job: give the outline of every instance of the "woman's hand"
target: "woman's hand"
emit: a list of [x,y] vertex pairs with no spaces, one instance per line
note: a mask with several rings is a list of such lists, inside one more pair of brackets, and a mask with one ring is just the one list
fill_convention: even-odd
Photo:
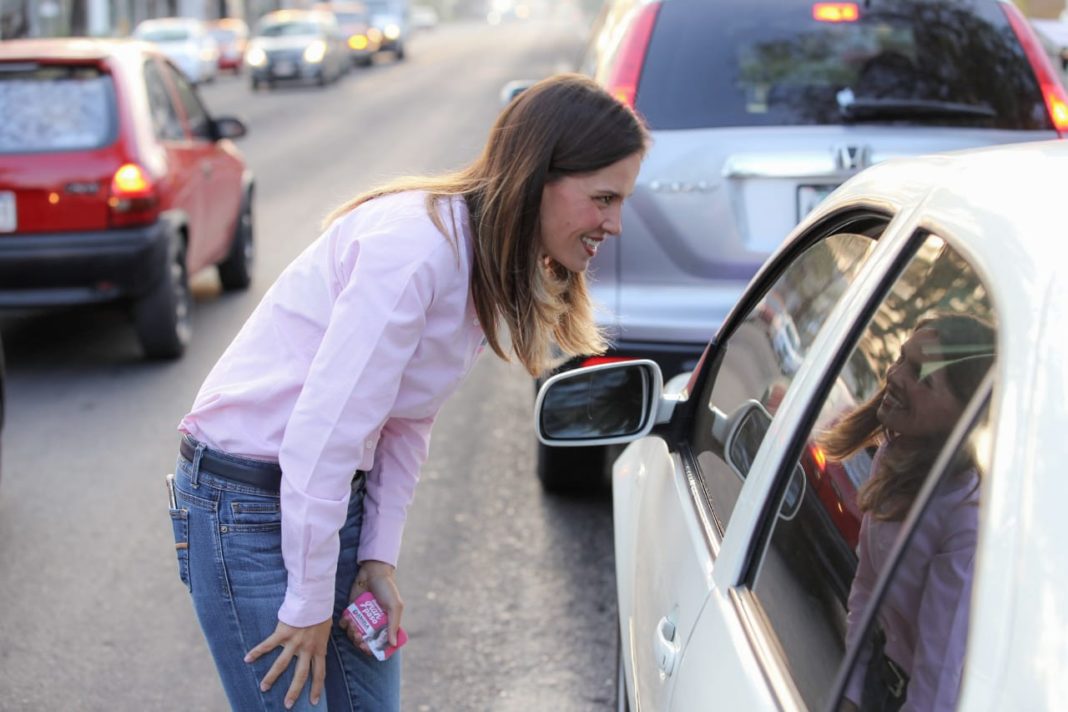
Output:
[[[397,644],[397,634],[404,605],[395,581],[395,567],[387,563],[373,560],[367,560],[362,562],[350,592],[349,600],[352,601],[365,592],[370,590],[388,616],[388,633],[390,644],[394,646]],[[371,651],[358,631],[352,626],[347,617],[343,616],[340,625],[354,645],[366,654],[370,655]]]
[[286,709],[292,708],[304,687],[310,671],[312,680],[310,699],[313,704],[318,704],[324,684],[326,669],[326,653],[332,622],[330,618],[321,623],[307,627],[293,627],[279,621],[273,634],[250,650],[243,660],[249,663],[282,645],[283,649],[261,682],[260,689],[266,692],[288,668],[294,656],[297,656],[297,667],[284,702]]

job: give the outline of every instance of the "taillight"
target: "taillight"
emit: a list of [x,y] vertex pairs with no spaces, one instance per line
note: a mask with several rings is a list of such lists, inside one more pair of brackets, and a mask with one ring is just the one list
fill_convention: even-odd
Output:
[[1050,117],[1059,135],[1062,139],[1068,129],[1068,95],[1058,80],[1054,69],[1043,49],[1035,31],[1017,7],[1009,2],[1001,2],[1001,7],[1014,31],[1036,76]]
[[856,22],[859,18],[859,8],[857,4],[852,2],[843,3],[837,2],[818,2],[813,5],[812,13],[813,19],[822,22],[836,23],[849,22]]
[[630,25],[623,39],[605,84],[607,91],[633,109],[635,105],[635,100],[643,64],[655,22],[660,6],[660,2],[653,2],[640,9],[636,18]]
[[148,224],[156,220],[159,214],[159,200],[154,186],[144,169],[133,163],[128,163],[121,166],[115,173],[112,180],[108,199],[109,217],[111,225],[119,227]]
[[596,356],[587,358],[580,363],[579,367],[584,367],[635,360],[633,357],[620,357]]

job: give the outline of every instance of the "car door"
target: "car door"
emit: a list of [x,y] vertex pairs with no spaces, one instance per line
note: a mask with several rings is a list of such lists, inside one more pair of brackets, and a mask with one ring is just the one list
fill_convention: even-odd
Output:
[[154,134],[166,156],[166,175],[162,177],[160,186],[164,209],[179,211],[184,214],[190,235],[200,234],[206,222],[207,200],[204,188],[205,172],[202,163],[202,150],[191,137],[174,93],[166,75],[180,74],[167,63],[149,57],[144,64],[144,80]]
[[[826,317],[859,274],[889,218],[866,211],[822,224],[762,273],[748,299],[742,302],[706,353],[692,381],[688,401],[672,422],[673,435],[665,439],[648,438],[630,447],[617,462],[613,472],[617,570],[623,664],[628,685],[640,709],[667,709],[692,630],[714,585],[713,576],[722,542],[746,478],[727,464],[719,431],[726,418],[752,401],[768,406],[786,390]],[[774,347],[785,322],[774,313],[787,308],[791,316],[790,339],[797,339],[790,354]]]
[[172,68],[168,68],[167,73],[175,88],[179,107],[184,115],[191,138],[190,150],[196,161],[199,172],[196,183],[198,193],[197,202],[203,206],[202,220],[197,231],[190,236],[189,263],[193,271],[219,261],[226,255],[239,212],[241,201],[241,165],[229,152],[229,141],[216,141],[212,121],[196,90],[186,78]]
[[[796,379],[767,407],[774,417],[754,447],[750,471],[738,493],[733,518],[726,528],[710,594],[683,652],[670,709],[698,709],[715,695],[729,708],[839,709],[845,699],[866,709],[872,694],[918,703],[918,709],[952,709],[959,690],[966,638],[983,458],[968,441],[969,433],[983,428],[975,401],[986,399],[995,356],[996,322],[986,287],[964,257],[942,238],[902,220],[862,280],[828,319]],[[943,410],[930,401],[936,379],[948,384],[952,374],[955,408]],[[831,477],[838,468],[836,501],[813,484]],[[858,531],[845,515],[850,509],[862,513]]]

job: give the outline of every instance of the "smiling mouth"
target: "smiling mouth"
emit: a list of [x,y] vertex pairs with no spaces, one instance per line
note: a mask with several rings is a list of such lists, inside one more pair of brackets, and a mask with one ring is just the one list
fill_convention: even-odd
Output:
[[597,238],[586,236],[581,237],[581,241],[587,252],[591,257],[595,255],[599,246],[603,239],[604,238]]
[[887,389],[883,399],[882,404],[887,407],[897,409],[904,409],[906,405],[897,392],[891,389]]

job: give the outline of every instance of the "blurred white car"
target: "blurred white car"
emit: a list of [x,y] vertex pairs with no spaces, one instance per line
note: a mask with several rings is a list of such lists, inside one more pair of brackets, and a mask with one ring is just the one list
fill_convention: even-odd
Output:
[[[1068,316],[1061,175],[1068,171],[1068,144],[1054,140],[887,161],[851,178],[803,221],[761,269],[710,344],[682,394],[662,395],[660,367],[648,359],[569,371],[547,380],[538,397],[535,422],[540,440],[554,446],[631,443],[614,464],[612,481],[619,613],[619,710],[828,710],[869,708],[877,697],[892,710],[1058,710],[1068,678],[1068,521],[1065,517],[1064,434],[1068,429],[1068,341],[1059,327]],[[788,358],[776,344],[768,309],[789,319],[797,333]]]
[[175,17],[146,20],[138,24],[133,34],[134,37],[154,44],[195,84],[214,80],[218,73],[219,53],[218,43],[203,21],[193,18],[183,18]]

